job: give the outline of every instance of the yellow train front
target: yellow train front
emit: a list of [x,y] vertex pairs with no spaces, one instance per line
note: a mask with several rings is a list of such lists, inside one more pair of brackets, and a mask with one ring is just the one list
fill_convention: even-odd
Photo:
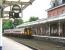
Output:
[[19,37],[26,38],[31,38],[32,36],[32,29],[30,28],[17,28],[15,29],[10,29],[4,30],[4,35],[9,36]]
[[32,29],[30,28],[25,28],[24,30],[24,34],[25,38],[31,38],[32,36]]

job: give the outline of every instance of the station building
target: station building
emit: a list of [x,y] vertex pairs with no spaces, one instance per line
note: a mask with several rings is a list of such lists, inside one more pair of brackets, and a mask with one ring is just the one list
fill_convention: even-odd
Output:
[[42,19],[35,21],[22,24],[17,26],[16,28],[24,28],[22,27],[27,28],[31,28],[34,36],[39,36],[37,35],[42,36],[48,36],[61,37],[65,37],[65,0],[51,0],[51,8],[50,8],[47,10],[48,14],[48,18],[44,19]]

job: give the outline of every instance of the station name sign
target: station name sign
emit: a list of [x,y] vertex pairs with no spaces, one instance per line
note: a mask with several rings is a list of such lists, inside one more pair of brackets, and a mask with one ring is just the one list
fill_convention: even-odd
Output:
[[12,11],[15,13],[20,13],[21,11],[21,9],[19,5],[15,4],[14,6],[13,4]]

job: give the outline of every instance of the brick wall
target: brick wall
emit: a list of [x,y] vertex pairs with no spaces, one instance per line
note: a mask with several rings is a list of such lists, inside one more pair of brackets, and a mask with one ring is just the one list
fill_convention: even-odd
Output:
[[60,7],[59,7],[52,10],[49,10],[48,13],[48,17],[51,17],[59,15],[65,13],[65,5]]

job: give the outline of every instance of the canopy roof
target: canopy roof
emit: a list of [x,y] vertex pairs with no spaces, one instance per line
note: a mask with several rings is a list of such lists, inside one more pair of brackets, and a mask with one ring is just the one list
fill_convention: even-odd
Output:
[[57,16],[55,17],[44,19],[39,20],[35,21],[22,24],[17,26],[16,28],[20,28],[33,26],[33,25],[42,24],[43,22],[43,24],[52,22],[57,21],[65,20],[65,14],[61,14],[63,15],[59,15],[57,18]]
[[26,9],[27,5],[33,4],[31,3],[35,0],[3,0],[2,4],[4,8],[15,4],[21,5],[25,5],[22,7],[25,7]]
[[[21,6],[21,10],[23,10],[29,6],[29,5],[33,3],[34,0],[2,0],[2,6],[4,9],[9,6],[13,7],[12,6],[12,5],[17,4]],[[8,14],[10,12],[8,11],[4,11],[4,14]]]

